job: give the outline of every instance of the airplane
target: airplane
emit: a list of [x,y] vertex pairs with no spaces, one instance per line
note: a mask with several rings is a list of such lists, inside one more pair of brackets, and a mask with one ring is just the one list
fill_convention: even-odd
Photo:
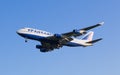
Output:
[[[16,33],[22,37],[25,38],[25,42],[29,41],[27,40],[29,39],[38,41],[42,44],[36,45],[37,50],[38,49],[40,49],[40,52],[49,52],[55,50],[53,49],[58,49],[64,46],[74,47],[78,47],[80,46],[84,47],[91,46],[95,43],[103,39],[101,38],[94,40],[93,39],[94,32],[92,31],[86,32],[89,30],[95,28],[99,26],[101,26],[105,23],[103,22],[96,24],[91,26],[80,29],[75,29],[72,31],[60,34],[53,34],[49,32],[45,31],[32,28],[28,28],[28,27],[17,30]],[[80,39],[77,39],[79,38],[76,38],[80,36],[84,36]]]

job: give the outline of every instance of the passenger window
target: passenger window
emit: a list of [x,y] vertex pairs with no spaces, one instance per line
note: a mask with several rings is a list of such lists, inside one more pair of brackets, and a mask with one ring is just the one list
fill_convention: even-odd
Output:
[[46,34],[49,35],[49,33]]
[[28,33],[29,32],[32,30],[28,29]]

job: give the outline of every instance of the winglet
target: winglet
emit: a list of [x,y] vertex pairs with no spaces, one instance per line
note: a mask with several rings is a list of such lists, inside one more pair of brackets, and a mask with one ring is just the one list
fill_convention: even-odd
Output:
[[103,22],[97,24],[102,25],[105,23]]
[[101,26],[105,23],[104,22],[100,22],[102,23],[99,23],[95,25],[84,28],[80,29],[81,30],[85,30],[86,31],[92,29],[96,27]]

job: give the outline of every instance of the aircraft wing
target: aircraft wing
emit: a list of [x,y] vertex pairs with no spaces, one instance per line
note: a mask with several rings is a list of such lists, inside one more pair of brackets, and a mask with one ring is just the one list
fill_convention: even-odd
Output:
[[44,48],[44,52],[54,51],[52,50],[57,49],[58,49],[62,47],[63,47],[63,45],[67,42],[69,42],[65,40],[61,40],[61,42],[58,41],[54,42],[56,41],[52,41],[52,43],[48,42],[41,42],[42,47]]
[[61,35],[69,37],[73,36],[76,37],[87,33],[85,32],[91,29],[95,28],[104,24],[104,22],[100,22],[102,23],[98,23],[98,24],[87,27],[80,29],[76,30],[78,29],[76,29],[70,32],[64,33]]
[[60,44],[64,44],[68,42],[73,40],[73,38],[64,36],[61,34],[55,34],[52,36],[47,37],[45,38],[49,41],[52,41],[53,43],[56,42],[59,44],[60,42]]
[[[54,35],[55,36],[46,37],[46,40],[48,40],[43,42],[42,40],[41,43],[43,48],[45,48],[45,52],[52,51],[52,50],[61,48],[62,46],[68,42],[74,40],[70,37],[65,37],[63,36],[59,37],[59,38]],[[49,42],[48,43],[48,41],[49,41]]]

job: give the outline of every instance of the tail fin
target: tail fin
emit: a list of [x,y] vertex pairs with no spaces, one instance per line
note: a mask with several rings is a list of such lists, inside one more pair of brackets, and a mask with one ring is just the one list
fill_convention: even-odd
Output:
[[81,40],[92,41],[94,33],[95,32],[91,31],[89,32],[81,38]]

